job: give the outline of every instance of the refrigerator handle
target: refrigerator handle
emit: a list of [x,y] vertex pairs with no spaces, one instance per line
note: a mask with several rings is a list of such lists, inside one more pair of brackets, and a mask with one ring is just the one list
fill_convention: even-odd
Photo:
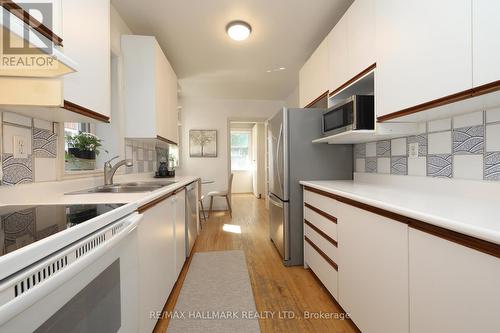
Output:
[[279,164],[280,159],[279,154],[280,148],[283,132],[283,124],[281,124],[277,143],[276,154],[275,160],[277,167],[277,172],[278,182],[279,184],[281,189],[284,190],[283,187],[283,186],[280,173],[281,168]]
[[282,204],[281,200],[276,200],[274,195],[271,192],[269,195],[269,202],[274,205],[280,208],[283,208],[283,202]]

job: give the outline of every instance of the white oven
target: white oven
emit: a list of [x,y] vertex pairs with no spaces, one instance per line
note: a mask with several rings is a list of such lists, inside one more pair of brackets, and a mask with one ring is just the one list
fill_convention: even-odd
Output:
[[2,281],[0,285],[0,332],[133,332],[138,332],[138,317],[137,226],[143,215],[134,213],[101,229],[47,257]]

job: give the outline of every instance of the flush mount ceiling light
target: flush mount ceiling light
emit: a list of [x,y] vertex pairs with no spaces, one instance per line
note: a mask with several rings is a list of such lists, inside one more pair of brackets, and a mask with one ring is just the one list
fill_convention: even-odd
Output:
[[252,31],[251,26],[247,23],[243,21],[231,21],[226,27],[226,31],[229,37],[234,40],[238,41],[242,41],[247,39]]

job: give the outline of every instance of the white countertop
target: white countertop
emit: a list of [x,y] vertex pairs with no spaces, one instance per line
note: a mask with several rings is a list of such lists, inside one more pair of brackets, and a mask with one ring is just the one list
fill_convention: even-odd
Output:
[[153,178],[153,173],[144,173],[140,174],[120,175],[115,176],[115,183],[119,183],[139,181],[160,183],[170,181],[175,181],[175,183],[150,192],[128,193],[89,193],[74,195],[68,195],[65,193],[93,188],[94,187],[103,185],[103,181],[102,177],[86,178],[62,181],[40,183],[26,184],[9,187],[5,186],[0,187],[0,206],[11,205],[35,205],[58,204],[86,204],[109,203],[134,203],[139,206],[186,185],[199,179],[199,177],[189,176],[183,176],[172,178]]
[[424,177],[412,177],[386,178],[391,176],[372,177],[359,174],[359,180],[349,181],[301,181],[302,184],[392,212],[434,225],[498,244],[500,244],[500,216],[499,199],[500,184],[489,182],[481,182],[434,179],[424,179]]

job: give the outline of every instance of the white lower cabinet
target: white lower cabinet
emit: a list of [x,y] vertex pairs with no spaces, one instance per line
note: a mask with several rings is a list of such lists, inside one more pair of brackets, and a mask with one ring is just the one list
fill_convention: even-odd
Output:
[[409,263],[410,333],[442,333],[446,332],[461,333],[479,332],[484,333],[493,333],[500,332],[500,259],[414,229],[409,229]]
[[369,333],[375,332],[380,333],[394,332],[401,333],[408,332],[408,226],[404,224],[383,217],[348,205],[340,204],[338,227],[339,249],[339,302],[362,332]]
[[186,259],[186,204],[185,196],[186,192],[184,188],[182,190],[176,193],[173,198],[175,205],[175,223],[174,227],[175,239],[175,275],[177,279],[182,269]]
[[139,316],[140,332],[151,332],[157,321],[149,316],[152,311],[161,311],[175,282],[175,255],[174,220],[174,207],[171,200],[166,199],[144,212],[144,218],[140,224],[138,230],[139,252],[139,309],[140,311]]

